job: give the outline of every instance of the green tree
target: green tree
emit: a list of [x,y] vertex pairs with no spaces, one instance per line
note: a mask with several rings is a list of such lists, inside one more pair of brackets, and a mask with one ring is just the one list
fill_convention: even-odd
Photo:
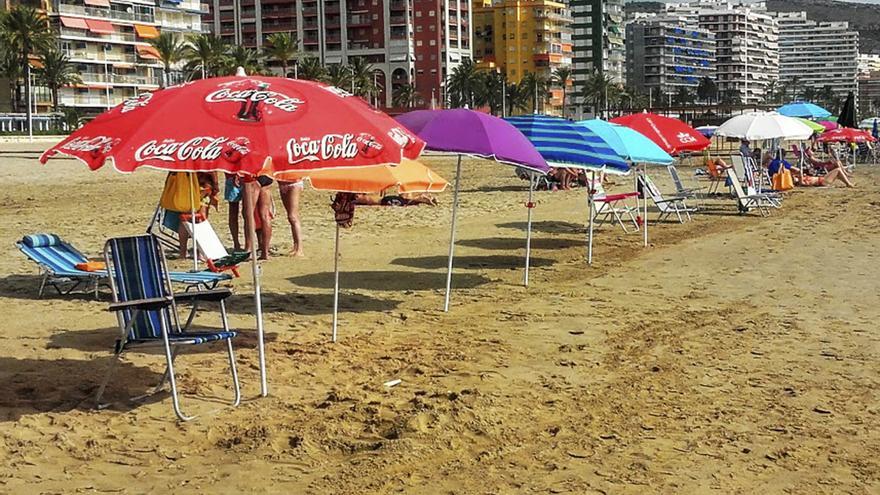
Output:
[[533,114],[541,111],[541,102],[545,101],[547,97],[549,85],[547,78],[540,74],[529,72],[522,77],[520,84],[531,91],[531,106]]
[[472,108],[475,106],[481,78],[474,62],[470,59],[464,59],[452,72],[448,79],[447,88],[447,97],[449,106],[456,107],[470,106]]
[[295,34],[288,32],[280,32],[269,35],[267,39],[267,44],[264,48],[264,53],[268,59],[280,63],[282,70],[282,77],[288,77],[288,70],[291,60],[295,59],[298,51],[298,42]]
[[713,100],[717,97],[717,86],[715,82],[712,78],[705,76],[700,79],[697,89],[697,97],[704,102],[709,102]]
[[60,106],[58,110],[60,112],[56,120],[56,124],[59,128],[61,130],[69,133],[79,128],[83,124],[84,119],[80,111],[74,107]]
[[239,45],[234,45],[227,53],[224,59],[224,69],[227,74],[234,74],[238,67],[242,67],[247,75],[262,74],[265,70],[261,56],[257,50]]
[[187,67],[187,71],[192,73],[199,72],[202,79],[219,75],[219,71],[224,65],[226,55],[228,47],[222,38],[207,33],[188,36],[186,41],[184,57],[188,60]]
[[185,46],[180,36],[173,32],[169,31],[163,31],[155,38],[149,40],[150,45],[153,46],[158,54],[159,60],[163,66],[163,79],[160,86],[165,87],[170,84],[170,79],[171,67],[183,59],[185,54]]
[[327,70],[321,65],[320,60],[316,57],[311,56],[302,59],[299,63],[298,70],[298,77],[301,79],[316,81],[325,81],[327,78]]
[[582,95],[585,101],[591,105],[594,114],[598,114],[606,105],[609,99],[609,93],[613,93],[614,89],[614,83],[610,76],[597,72],[587,80],[583,88]]
[[507,107],[511,115],[516,114],[518,110],[523,113],[528,110],[531,101],[533,100],[531,91],[522,84],[510,83],[506,87]]
[[560,66],[553,72],[552,79],[553,83],[561,88],[562,92],[562,117],[566,118],[567,94],[567,88],[573,72],[569,66]]
[[393,94],[393,105],[402,108],[412,108],[421,104],[422,98],[416,90],[414,86],[410,84],[401,84],[394,89]]
[[680,86],[677,90],[676,94],[673,98],[676,105],[683,106],[690,105],[693,101],[693,95],[687,86]]
[[374,70],[371,64],[363,57],[355,57],[350,60],[350,64],[346,67],[351,73],[349,83],[353,82],[354,94],[368,100],[373,96],[378,93],[378,88],[374,81]]
[[348,91],[352,89],[352,77],[351,79],[352,72],[347,66],[340,64],[331,64],[327,67],[326,72],[325,81],[329,84]]
[[481,105],[488,105],[492,115],[498,115],[502,113],[502,99],[504,91],[505,80],[503,75],[494,71],[487,71],[480,74],[482,82],[479,86],[480,90],[477,99]]
[[0,13],[0,46],[4,46],[18,62],[20,67],[24,68],[23,72],[25,92],[26,112],[29,123],[32,111],[30,103],[32,90],[31,83],[31,69],[29,57],[49,48],[54,44],[55,40],[49,28],[47,16],[31,7],[18,5],[7,11]]
[[82,80],[75,67],[69,60],[66,54],[55,46],[51,47],[40,52],[40,58],[43,67],[36,69],[37,80],[50,90],[54,112],[59,112],[59,92],[60,88],[71,85],[81,83]]
[[14,112],[18,112],[18,106],[21,99],[21,83],[23,76],[23,68],[20,63],[18,55],[4,44],[0,44],[0,75],[7,78],[9,87],[10,109]]

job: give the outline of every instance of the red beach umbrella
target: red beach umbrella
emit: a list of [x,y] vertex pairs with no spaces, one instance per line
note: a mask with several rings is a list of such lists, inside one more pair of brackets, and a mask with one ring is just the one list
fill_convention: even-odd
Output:
[[629,127],[648,137],[669,154],[676,154],[686,151],[700,151],[708,147],[712,143],[698,131],[680,120],[649,113],[638,113],[611,119],[611,122]]
[[116,170],[125,173],[144,167],[173,171],[219,171],[255,176],[269,166],[265,171],[278,172],[393,164],[399,164],[403,158],[416,159],[424,147],[424,142],[386,115],[339,88],[309,81],[259,76],[232,76],[188,82],[130,99],[102,114],[44,153],[41,162],[59,153],[77,157],[94,170],[111,160]]
[[877,140],[868,132],[863,130],[851,128],[840,128],[836,129],[830,130],[821,134],[818,139],[821,142],[841,142],[856,143],[873,142]]

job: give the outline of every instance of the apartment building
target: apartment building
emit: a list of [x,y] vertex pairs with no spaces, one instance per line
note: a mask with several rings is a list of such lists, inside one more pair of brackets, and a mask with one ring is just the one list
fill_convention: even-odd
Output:
[[212,0],[204,20],[211,31],[229,42],[260,49],[270,34],[277,32],[290,32],[296,34],[302,53],[316,57],[324,64],[347,64],[352,58],[362,57],[372,65],[380,91],[379,100],[380,106],[390,107],[396,86],[413,84],[424,101],[439,100],[445,86],[445,79],[464,59],[472,57],[471,9],[468,1],[442,0]]
[[[572,65],[571,17],[564,3],[550,0],[504,0],[496,1],[486,0],[482,5],[474,7],[474,57],[481,69],[502,71],[508,82],[519,83],[526,74],[533,73],[538,74],[549,80],[558,67]],[[544,109],[547,113],[562,114],[562,89],[552,88],[549,103]]]
[[[625,51],[624,0],[570,0],[569,4],[573,19],[573,67],[574,93],[580,95],[587,80],[594,74],[599,73],[610,77],[613,82],[625,84]],[[581,105],[581,111],[585,110],[583,100],[579,98]]]
[[[60,48],[65,51],[82,78],[82,84],[61,89],[59,96],[60,104],[78,108],[89,113],[102,111],[143,92],[158,89],[164,76],[157,52],[148,44],[149,40],[158,36],[161,29],[184,33],[201,32],[201,17],[204,7],[196,0],[53,0],[45,5],[51,26],[57,34]],[[176,82],[170,74],[168,83]]]
[[859,115],[863,118],[868,118],[876,116],[880,116],[880,70],[866,73],[859,76],[858,81],[858,95]]
[[849,92],[858,92],[858,82],[859,32],[849,29],[848,22],[829,22],[808,20],[806,12],[782,12],[774,14],[779,26],[779,83],[795,86],[796,91],[804,91],[807,87],[819,91],[826,87],[830,87],[836,95],[845,98]]
[[626,29],[627,65],[626,79],[628,85],[656,98],[666,98],[679,92],[680,88],[686,88],[694,94],[702,78],[707,78],[716,79],[716,48],[715,35],[708,30],[688,26],[686,19],[682,17],[649,17],[628,24]]

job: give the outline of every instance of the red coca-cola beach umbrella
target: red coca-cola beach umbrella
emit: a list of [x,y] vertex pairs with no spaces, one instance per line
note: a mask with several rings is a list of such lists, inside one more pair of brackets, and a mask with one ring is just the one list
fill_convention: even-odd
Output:
[[876,140],[869,132],[860,129],[848,128],[840,128],[836,129],[830,130],[821,134],[818,139],[821,142],[838,142],[859,143],[872,142]]
[[638,113],[611,119],[611,122],[631,128],[648,137],[669,154],[676,154],[687,151],[700,151],[708,147],[712,143],[699,132],[680,120],[649,113]]
[[424,142],[386,115],[374,109],[361,99],[338,88],[310,81],[258,76],[233,76],[188,82],[130,99],[97,117],[40,156],[41,163],[60,152],[83,160],[91,169],[98,169],[109,159],[117,171],[125,173],[144,167],[175,171],[218,171],[251,175],[265,173],[393,164],[399,164],[403,158],[416,159],[424,147]]

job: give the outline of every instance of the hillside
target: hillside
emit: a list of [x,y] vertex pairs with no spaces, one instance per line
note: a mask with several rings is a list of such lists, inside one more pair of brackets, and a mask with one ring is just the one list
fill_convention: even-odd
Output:
[[[805,11],[811,19],[829,21],[848,21],[851,27],[860,32],[860,51],[864,53],[880,53],[880,7],[873,5],[842,2],[831,0],[767,0],[768,10],[785,12],[798,11]],[[658,12],[662,11],[663,2],[649,1],[640,1],[636,2],[627,2],[626,7],[627,12]]]

